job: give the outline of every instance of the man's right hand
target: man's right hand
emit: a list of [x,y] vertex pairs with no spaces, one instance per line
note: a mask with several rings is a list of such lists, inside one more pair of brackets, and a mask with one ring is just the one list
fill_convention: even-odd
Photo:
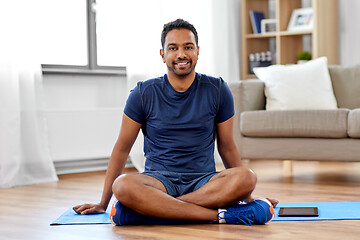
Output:
[[72,208],[78,214],[84,215],[93,214],[100,214],[105,212],[107,210],[104,207],[98,204],[81,204],[83,205],[78,205]]

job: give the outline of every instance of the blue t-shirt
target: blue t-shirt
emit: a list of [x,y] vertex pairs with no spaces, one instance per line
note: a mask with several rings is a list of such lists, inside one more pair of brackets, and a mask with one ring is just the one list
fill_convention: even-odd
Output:
[[226,121],[234,115],[234,105],[232,95],[228,86],[221,78],[216,78],[197,73],[195,79],[191,86],[184,92],[176,92],[167,79],[167,75],[138,83],[136,87],[132,90],[129,96],[125,107],[124,112],[128,117],[142,125],[142,131],[144,135],[144,150],[146,159],[145,168],[146,171],[166,171],[182,173],[203,173],[215,171],[214,154],[214,146],[216,135],[216,124]]

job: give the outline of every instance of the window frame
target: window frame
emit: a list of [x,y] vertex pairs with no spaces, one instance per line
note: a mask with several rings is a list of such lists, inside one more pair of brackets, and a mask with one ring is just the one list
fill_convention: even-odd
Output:
[[84,74],[107,75],[119,75],[126,76],[126,66],[99,66],[97,63],[97,53],[96,20],[96,0],[86,0],[87,32],[87,65],[71,65],[45,64],[41,64],[43,73],[50,74]]

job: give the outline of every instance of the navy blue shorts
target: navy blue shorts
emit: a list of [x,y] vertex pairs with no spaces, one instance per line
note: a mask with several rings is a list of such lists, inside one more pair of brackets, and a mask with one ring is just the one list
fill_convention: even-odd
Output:
[[164,171],[146,171],[141,173],[155,178],[161,182],[166,188],[168,194],[174,197],[178,197],[195,191],[207,183],[214,175],[219,172],[199,173],[179,173]]

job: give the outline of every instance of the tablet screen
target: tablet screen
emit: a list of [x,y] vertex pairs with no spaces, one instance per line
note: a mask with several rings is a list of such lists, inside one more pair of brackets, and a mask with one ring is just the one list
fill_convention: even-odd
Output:
[[318,216],[318,208],[316,207],[281,207],[278,215],[280,217],[293,217],[300,216],[304,217],[309,216],[309,217],[314,216]]

